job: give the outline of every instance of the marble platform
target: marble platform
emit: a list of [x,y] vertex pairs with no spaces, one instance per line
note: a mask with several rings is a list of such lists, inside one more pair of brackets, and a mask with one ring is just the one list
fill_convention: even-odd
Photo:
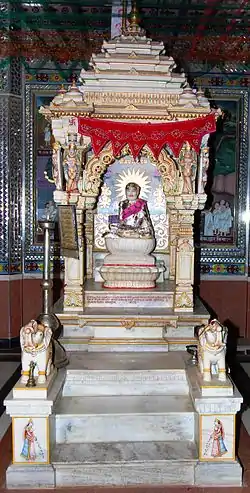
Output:
[[132,351],[161,352],[186,350],[186,345],[197,343],[194,334],[194,327],[208,322],[209,314],[199,299],[197,299],[194,313],[184,312],[177,313],[168,307],[119,307],[84,307],[75,313],[66,311],[63,306],[62,298],[55,306],[55,312],[64,327],[61,341],[67,351],[84,351],[117,352]]
[[[202,388],[197,367],[190,365],[190,356],[182,352],[157,353],[141,352],[89,352],[82,354],[77,352],[71,354],[62,395],[55,408],[56,437],[51,459],[55,472],[55,485],[60,486],[105,485],[131,485],[140,484],[157,485],[194,484],[205,485],[241,485],[242,477],[241,467],[236,460],[230,463],[203,463],[200,459],[200,446],[197,437],[197,429],[199,421],[196,407],[203,406],[203,413],[216,412],[217,406],[220,413],[231,406],[232,411],[238,409],[241,401],[239,397],[225,396],[222,388],[216,391],[218,382],[213,381],[210,390],[210,397],[202,395]],[[229,380],[230,393],[234,387]]]
[[104,484],[109,485],[122,485],[149,484],[154,485],[161,484],[194,484],[194,470],[197,459],[197,451],[195,445],[191,442],[175,442],[154,441],[150,442],[125,442],[89,444],[78,444],[60,445],[54,452],[52,459],[55,469],[56,482],[57,486],[72,486]]
[[118,352],[106,353],[87,352],[83,356],[80,352],[71,354],[70,360],[71,362],[67,372],[65,383],[63,390],[63,396],[103,396],[108,395],[113,396],[117,395],[122,396],[165,395],[188,395],[189,391],[184,362],[178,353],[171,353],[167,354],[167,359],[165,353],[149,353],[143,352],[135,354]]
[[194,440],[194,409],[190,397],[170,396],[107,396],[87,397],[63,397],[55,410],[56,420],[56,443],[83,443],[114,441],[134,441],[150,442],[154,440],[172,441],[176,440],[181,441]]
[[[235,415],[240,408],[242,398],[229,380],[233,395],[223,395],[223,389],[211,390],[210,395],[203,396],[197,367],[191,364],[190,354],[182,352],[137,353],[125,352],[77,352],[69,354],[69,366],[59,372],[48,395],[48,400],[39,401],[35,399],[28,410],[26,398],[23,402],[10,396],[6,402],[7,410],[16,419],[24,413],[29,419],[31,411],[35,425],[38,416],[42,416],[42,408],[47,403],[52,413],[49,417],[50,427],[50,458],[48,464],[12,464],[8,469],[6,477],[9,488],[17,487],[27,488],[29,484],[34,487],[64,487],[102,485],[118,486],[139,485],[195,485],[240,486],[242,482],[242,470],[233,453],[235,436],[231,431]],[[215,417],[223,419],[228,456],[215,461],[204,456],[204,444],[211,432]],[[214,380],[214,388],[219,388]]]
[[87,280],[85,284],[84,297],[84,307],[101,308],[138,308],[146,308],[150,307],[155,308],[169,308],[173,307],[174,289],[174,281],[165,281],[154,288],[148,289],[107,289],[103,287],[103,283],[97,283],[91,280]]

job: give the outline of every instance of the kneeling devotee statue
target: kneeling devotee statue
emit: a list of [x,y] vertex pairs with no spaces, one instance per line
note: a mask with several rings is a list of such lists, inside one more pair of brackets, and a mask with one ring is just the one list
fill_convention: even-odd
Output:
[[156,259],[151,254],[156,245],[153,227],[147,205],[147,201],[139,197],[140,191],[139,185],[135,183],[128,183],[125,190],[126,195],[126,199],[119,203],[119,219],[118,224],[110,224],[110,231],[104,234],[106,243],[106,248],[110,253],[105,257],[103,267],[99,270],[104,280],[104,287],[111,288],[127,288],[134,289],[155,287],[155,282],[160,273],[156,265]]

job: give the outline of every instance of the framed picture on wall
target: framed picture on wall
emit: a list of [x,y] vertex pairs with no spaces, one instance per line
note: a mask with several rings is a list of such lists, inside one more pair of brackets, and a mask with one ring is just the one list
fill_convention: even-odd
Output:
[[218,95],[211,100],[211,104],[215,107],[219,108],[221,113],[217,120],[216,132],[210,136],[209,142],[210,154],[210,167],[208,173],[208,182],[207,187],[208,199],[204,210],[201,216],[201,242],[204,244],[225,245],[231,245],[235,244],[236,238],[236,209],[237,177],[239,165],[240,153],[240,99],[234,96],[223,97]]
[[[55,189],[52,173],[52,135],[50,123],[39,113],[39,108],[49,104],[56,94],[60,87],[59,85],[43,85],[30,83],[26,85],[25,96],[26,120],[26,150],[25,183],[25,250],[29,255],[42,250],[43,233],[39,222],[46,218],[47,213],[53,209],[56,224],[58,220],[58,216],[56,206],[53,200],[53,193]],[[58,227],[56,227],[55,241],[58,239]]]
[[233,267],[235,273],[244,274],[246,262],[246,239],[247,229],[245,217],[248,197],[248,114],[249,100],[248,91],[241,89],[207,88],[205,93],[209,100],[212,107],[220,109],[220,115],[217,120],[217,128],[215,133],[210,136],[208,143],[210,150],[210,161],[206,191],[208,198],[204,209],[201,213],[200,232],[201,256],[201,263],[205,265],[201,273],[230,273]]

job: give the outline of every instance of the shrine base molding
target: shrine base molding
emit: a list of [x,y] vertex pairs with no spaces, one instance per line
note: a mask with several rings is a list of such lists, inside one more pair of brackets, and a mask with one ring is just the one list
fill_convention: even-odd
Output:
[[[56,313],[63,326],[61,341],[67,351],[169,351],[186,350],[186,346],[197,342],[194,335],[194,330],[196,326],[207,323],[210,315],[200,300],[196,300],[194,313],[176,312],[170,307],[164,306],[164,299],[165,293],[155,292],[156,306],[146,305],[146,292],[140,295],[137,292],[137,297],[141,296],[144,301],[141,308],[131,305],[121,306],[118,300],[114,307],[105,307],[105,297],[110,296],[110,293],[96,293],[94,301],[90,290],[85,295],[89,305],[75,313],[67,311],[67,306],[64,310],[62,298],[55,306]],[[121,292],[121,298],[125,302],[125,292]]]

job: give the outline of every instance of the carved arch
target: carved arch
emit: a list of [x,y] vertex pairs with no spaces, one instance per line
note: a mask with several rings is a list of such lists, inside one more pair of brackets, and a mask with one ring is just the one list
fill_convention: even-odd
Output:
[[84,172],[84,194],[97,198],[99,193],[99,191],[101,184],[102,177],[108,166],[114,162],[116,158],[113,155],[111,143],[100,152],[98,156],[93,156],[87,161],[86,166]]
[[173,195],[178,195],[182,187],[182,182],[183,180],[179,170],[178,165],[175,161],[170,155],[166,149],[164,149],[160,152],[157,162],[156,160],[156,165],[161,176],[162,180],[163,190],[166,196]]
[[[120,156],[114,157],[111,144],[108,144],[99,154],[98,156],[92,156],[86,164],[84,172],[84,189],[83,193],[88,196],[97,199],[99,192],[103,175],[109,165],[110,165],[118,158],[129,153],[129,149],[127,145],[122,151]],[[166,149],[163,149],[160,153],[158,159],[154,158],[152,151],[146,146],[143,147],[142,153],[148,156],[151,161],[155,164],[161,176],[163,189],[166,196],[173,195],[179,195],[182,188],[182,182],[183,180],[176,162],[170,155]]]

